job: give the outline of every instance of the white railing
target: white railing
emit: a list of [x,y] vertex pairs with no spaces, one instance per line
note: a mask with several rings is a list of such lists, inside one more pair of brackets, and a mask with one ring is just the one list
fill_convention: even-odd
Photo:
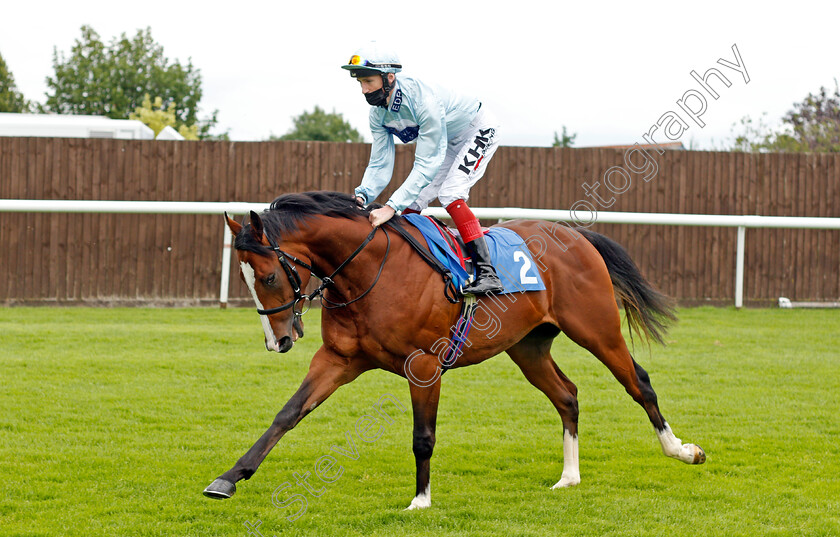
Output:
[[[600,212],[587,215],[600,223],[692,226],[719,227],[737,227],[735,286],[735,307],[743,307],[743,289],[746,228],[777,228],[840,229],[840,218],[816,217],[783,217],[740,215],[696,215],[657,213]],[[267,208],[268,203],[222,202],[187,202],[23,200],[0,199],[0,212],[62,212],[85,213],[180,214],[246,214],[252,210],[259,212]],[[508,208],[472,208],[478,218],[506,220],[513,219],[536,219],[552,221],[576,222],[581,220],[581,213],[572,214],[569,210],[555,210]],[[231,235],[223,225],[222,272],[220,286],[220,306],[225,307],[228,301],[231,251]],[[439,218],[450,218],[443,208],[431,208],[423,212]]]

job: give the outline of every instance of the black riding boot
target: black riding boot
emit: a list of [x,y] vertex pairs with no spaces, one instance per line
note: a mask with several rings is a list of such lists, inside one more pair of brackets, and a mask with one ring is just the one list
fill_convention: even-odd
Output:
[[472,259],[476,267],[476,280],[463,289],[463,294],[483,295],[502,292],[504,288],[492,265],[490,255],[484,237],[480,237],[466,244]]

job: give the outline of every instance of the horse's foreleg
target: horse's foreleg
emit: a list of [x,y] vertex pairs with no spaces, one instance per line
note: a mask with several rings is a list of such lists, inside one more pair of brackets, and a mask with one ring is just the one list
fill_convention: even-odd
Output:
[[298,390],[275,417],[271,425],[249,450],[245,455],[241,457],[231,469],[220,476],[203,491],[204,495],[214,498],[223,499],[231,497],[236,491],[235,483],[242,479],[248,479],[254,474],[261,463],[285,433],[292,429],[307,415],[331,395],[339,387],[354,379],[365,370],[349,365],[322,348],[314,356],[307,374]]
[[430,460],[432,456],[435,442],[435,432],[437,411],[440,391],[440,382],[437,356],[425,355],[411,359],[408,365],[411,369],[412,374],[408,375],[413,412],[413,451],[416,463],[416,494],[407,510],[431,507],[430,478]]

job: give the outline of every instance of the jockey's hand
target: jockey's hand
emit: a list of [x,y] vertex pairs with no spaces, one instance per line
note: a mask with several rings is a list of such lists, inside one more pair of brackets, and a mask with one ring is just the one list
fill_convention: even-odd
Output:
[[389,220],[395,215],[396,211],[391,207],[386,205],[382,207],[375,209],[370,212],[369,220],[373,227],[378,227],[383,224]]
[[365,207],[366,204],[364,199],[360,196],[356,196],[356,200],[359,206],[360,205],[361,207]]

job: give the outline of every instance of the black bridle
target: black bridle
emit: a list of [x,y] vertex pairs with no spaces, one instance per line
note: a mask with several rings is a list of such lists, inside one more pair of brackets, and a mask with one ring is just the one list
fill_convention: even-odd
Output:
[[[257,308],[257,312],[262,315],[270,315],[292,308],[295,316],[299,318],[305,312],[297,309],[297,303],[321,297],[324,308],[329,309],[341,308],[358,301],[369,293],[377,283],[381,275],[390,250],[390,237],[387,231],[383,228],[387,241],[386,251],[376,277],[371,285],[364,293],[350,301],[343,303],[330,301],[325,294],[326,287],[335,283],[333,278],[361,252],[373,239],[379,227],[373,229],[367,237],[348,258],[337,267],[330,276],[322,277],[317,274],[312,266],[281,250],[275,241],[267,233],[265,236],[276,255],[281,266],[286,274],[294,294],[294,298],[289,302],[278,307],[267,309],[261,309]],[[301,287],[302,281],[294,265],[289,263],[289,260],[298,265],[310,271],[311,275],[321,280],[321,284],[308,295],[302,293]]]

